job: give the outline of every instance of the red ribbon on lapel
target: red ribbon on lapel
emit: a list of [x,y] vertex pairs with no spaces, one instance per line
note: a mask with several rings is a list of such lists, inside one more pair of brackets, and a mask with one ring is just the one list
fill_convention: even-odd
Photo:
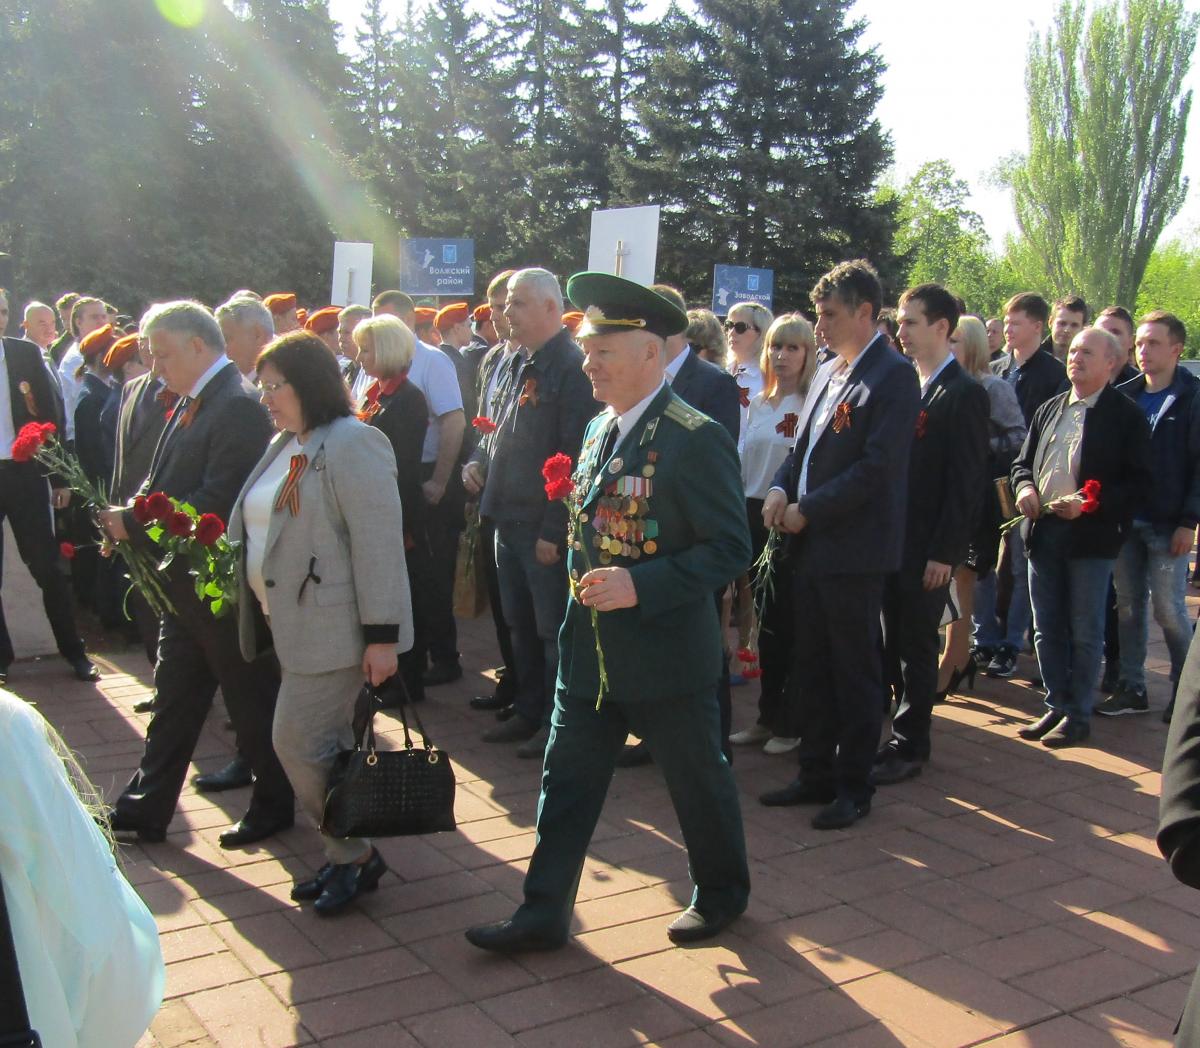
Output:
[[740,406],[744,408],[748,408],[750,403],[750,392],[749,387],[738,385]]
[[304,454],[298,454],[291,457],[288,474],[278,496],[274,508],[275,512],[282,511],[285,507],[289,509],[293,517],[298,515],[300,506],[299,485],[300,480],[308,465],[308,457]]
[[798,415],[793,412],[787,412],[779,424],[775,427],[777,432],[789,439],[795,437],[798,423]]
[[916,419],[915,434],[918,439],[923,438],[926,434],[928,418],[928,414],[925,409],[921,409]]

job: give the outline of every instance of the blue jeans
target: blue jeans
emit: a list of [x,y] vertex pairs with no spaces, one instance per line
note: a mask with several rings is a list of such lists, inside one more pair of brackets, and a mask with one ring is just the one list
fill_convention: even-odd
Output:
[[498,581],[504,617],[510,628],[517,680],[517,692],[513,702],[517,713],[534,724],[548,724],[553,703],[558,663],[557,637],[565,615],[568,592],[565,558],[561,555],[555,564],[547,566],[538,563],[535,552],[541,524],[508,522],[496,524],[495,545]]
[[1009,564],[1013,574],[1013,584],[1007,619],[1007,627],[1002,633],[996,613],[997,578],[995,570],[977,581],[975,592],[974,627],[974,641],[976,646],[994,650],[1004,646],[1017,653],[1023,650],[1031,619],[1031,613],[1026,550],[1018,527],[1009,531],[1005,538],[1009,548]]
[[1035,631],[1035,648],[1043,681],[1047,689],[1046,704],[1052,710],[1066,714],[1070,720],[1086,725],[1089,721],[1102,658],[1106,597],[1114,561],[1107,558],[1070,558],[1066,556],[1069,523],[1057,520],[1039,522],[1038,547],[1029,560],[1029,584]]
[[1185,600],[1189,559],[1188,553],[1172,557],[1169,551],[1170,535],[1157,533],[1150,524],[1139,521],[1134,523],[1115,564],[1114,579],[1116,588],[1120,645],[1120,675],[1123,683],[1138,688],[1145,688],[1145,664],[1148,635],[1147,603],[1152,599],[1155,622],[1161,627],[1170,657],[1172,683],[1178,682],[1191,640],[1192,632]]

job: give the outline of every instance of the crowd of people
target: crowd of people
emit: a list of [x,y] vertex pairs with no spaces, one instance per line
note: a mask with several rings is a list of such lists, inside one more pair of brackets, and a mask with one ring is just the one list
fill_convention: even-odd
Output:
[[[494,717],[482,739],[544,762],[537,845],[518,914],[467,934],[485,950],[551,948],[565,941],[578,873],[614,766],[656,761],[672,789],[697,885],[692,904],[669,929],[676,942],[713,935],[744,910],[750,885],[731,765],[738,745],[796,757],[798,773],[760,799],[765,806],[814,805],[814,828],[845,828],[869,814],[873,790],[919,776],[933,753],[934,706],[988,676],[1008,678],[1031,643],[1046,712],[1018,733],[1055,749],[1087,741],[1092,717],[1145,712],[1148,608],[1164,633],[1177,685],[1193,631],[1184,600],[1200,504],[1200,414],[1196,378],[1180,365],[1187,331],[1173,314],[1106,307],[1094,318],[1082,299],[1015,295],[998,318],[976,318],[942,285],[918,284],[886,310],[878,275],[862,260],[839,264],[815,284],[810,309],[776,315],[755,301],[733,304],[723,321],[664,284],[647,288],[604,274],[577,274],[567,285],[538,267],[496,274],[482,303],[421,307],[402,291],[383,291],[369,305],[299,309],[295,294],[239,291],[213,309],[189,300],[154,305],[137,321],[88,294],[25,306],[22,339],[3,340],[9,383],[0,383],[0,507],[40,588],[60,651],[81,679],[96,678],[75,628],[70,587],[106,627],[138,639],[155,669],[144,756],[107,816],[112,832],[163,841],[218,685],[236,735],[237,756],[222,770],[195,778],[200,791],[253,786],[247,814],[219,837],[223,848],[244,847],[293,825],[296,802],[318,827],[333,757],[350,745],[354,704],[365,679],[384,704],[413,701],[462,676],[455,621],[456,568],[477,563],[486,584],[501,662],[494,691],[470,702]],[[4,454],[21,425],[54,420],[85,469],[112,494],[97,523],[105,538],[137,548],[150,542],[134,497],[157,491],[225,520],[243,552],[237,615],[214,618],[181,568],[163,576],[172,610],[158,616],[130,585],[120,556],[99,556],[95,519],[75,512],[61,479]],[[322,835],[328,864],[292,892],[324,915],[339,913],[387,872],[371,841]],[[542,468],[557,455],[570,459],[571,492],[548,498]],[[756,719],[733,724],[731,688],[758,688]],[[15,657],[0,618],[0,671]],[[74,552],[65,582],[60,539]]]

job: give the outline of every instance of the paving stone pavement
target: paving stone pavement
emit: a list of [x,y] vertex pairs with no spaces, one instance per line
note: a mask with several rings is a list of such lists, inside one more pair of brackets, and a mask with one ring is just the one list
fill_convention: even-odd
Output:
[[[468,710],[467,698],[491,687],[482,673],[496,662],[489,620],[463,625],[464,681],[432,690],[421,714],[438,745],[451,753],[458,773],[457,833],[379,842],[392,872],[354,913],[324,921],[288,900],[290,883],[322,863],[316,831],[303,825],[247,851],[222,851],[215,836],[244,811],[246,790],[206,798],[186,789],[166,844],[122,846],[125,871],[157,917],[168,972],[165,1004],[139,1047],[320,1045],[336,1048],[671,1045],[852,1046],[1140,1046],[1168,1044],[1200,951],[1200,895],[1175,883],[1154,845],[1164,728],[1158,716],[1168,693],[1162,640],[1151,646],[1152,715],[1096,721],[1090,746],[1054,753],[1013,735],[1040,708],[1040,694],[1020,678],[1037,667],[1027,656],[1013,682],[985,681],[937,709],[933,763],[918,780],[878,791],[872,815],[848,831],[814,832],[803,809],[763,809],[755,797],[794,776],[794,759],[738,750],[736,760],[754,882],[749,913],[713,943],[675,949],[664,927],[689,896],[686,862],[669,799],[655,767],[617,771],[581,882],[573,941],[561,952],[509,959],[479,953],[461,938],[468,924],[505,917],[515,908],[532,843],[540,765],[478,741],[491,716]],[[97,687],[73,682],[57,658],[16,664],[9,688],[38,706],[82,756],[91,775],[113,797],[139,760],[146,718],[131,709],[149,690],[145,657],[133,648],[98,656],[105,677]],[[194,759],[201,772],[221,767],[233,749],[219,706],[210,717]],[[751,723],[756,707],[751,687],[735,688],[734,727]],[[385,716],[391,746],[399,724]]]

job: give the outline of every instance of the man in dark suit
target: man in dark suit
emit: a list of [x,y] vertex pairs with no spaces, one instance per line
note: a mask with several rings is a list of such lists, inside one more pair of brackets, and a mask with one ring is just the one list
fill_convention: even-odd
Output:
[[[255,776],[250,808],[241,821],[219,836],[222,847],[241,847],[293,825],[294,796],[270,741],[280,671],[272,655],[245,663],[238,647],[236,616],[217,618],[196,599],[192,580],[179,562],[165,575],[166,592],[175,612],[163,616],[155,675],[157,706],[148,728],[145,751],[139,768],[115,804],[110,820],[114,832],[136,833],[143,840],[164,840],[191,757],[219,683],[243,753],[249,760]],[[241,486],[269,442],[273,430],[263,407],[244,391],[238,367],[225,356],[222,334],[214,315],[196,302],[176,302],[154,307],[142,322],[142,334],[148,339],[154,371],[178,397],[155,451],[143,491],[160,491],[226,521]],[[115,506],[101,514],[101,524],[111,537],[147,547],[151,542],[128,508]]]
[[[1052,748],[1070,747],[1088,739],[1094,693],[1099,676],[1107,593],[1114,563],[1135,512],[1148,503],[1152,489],[1150,430],[1143,410],[1109,384],[1109,377],[1124,351],[1113,336],[1099,328],[1084,328],[1073,341],[1068,356],[1069,389],[1046,402],[1034,416],[1026,441],[1012,468],[1011,480],[1018,510],[1027,518],[1020,526],[1029,555],[1029,587],[1035,627],[1035,648],[1046,691],[1046,713],[1036,722],[1018,730],[1021,736]],[[1095,485],[1097,491],[1089,499],[1084,485]]]
[[[664,382],[664,338],[686,329],[686,315],[647,288],[608,274],[585,273],[572,277],[567,290],[574,304],[587,313],[578,331],[586,352],[585,370],[598,399],[610,406],[589,424],[574,474],[573,506],[567,541],[572,595],[559,635],[559,675],[538,811],[538,839],[524,883],[524,902],[510,920],[469,929],[466,938],[478,948],[506,952],[557,948],[565,943],[583,863],[623,741],[630,729],[647,741],[665,778],[677,812],[695,886],[691,904],[666,930],[672,942],[691,942],[715,935],[745,910],[750,887],[740,809],[731,769],[721,753],[715,689],[720,665],[720,629],[711,594],[749,566],[750,548],[736,447],[722,428],[678,398]],[[607,690],[602,692],[597,640],[604,648]]]
[[[59,478],[49,475],[37,461],[16,462],[12,459],[11,444],[23,426],[32,422],[53,422],[59,439],[65,439],[61,403],[39,348],[29,341],[7,337],[0,340],[5,380],[0,386],[0,524],[7,517],[21,557],[42,592],[43,605],[59,651],[80,681],[99,680],[97,669],[88,658],[76,627],[70,589],[65,577],[58,569],[59,550],[55,537],[51,507],[65,508],[71,492]],[[15,656],[3,613],[0,609],[0,684],[4,683]]]
[[940,621],[947,603],[953,571],[965,561],[976,524],[988,450],[989,400],[985,389],[961,368],[950,351],[949,337],[958,324],[959,310],[955,298],[942,286],[930,283],[914,287],[901,296],[898,313],[899,339],[904,352],[915,363],[921,385],[921,401],[910,458],[904,551],[900,569],[886,578],[884,596],[885,669],[901,698],[893,720],[891,738],[878,756],[872,781],[884,786],[918,775],[930,757],[932,712],[937,684]]
[[790,531],[797,617],[795,671],[801,694],[802,736],[799,777],[787,787],[761,796],[766,805],[824,804],[812,821],[817,829],[843,828],[869,813],[873,789],[870,779],[885,704],[881,655],[880,618],[885,577],[901,567],[909,456],[919,410],[919,387],[915,370],[877,333],[876,322],[883,296],[878,277],[867,261],[842,263],[819,280],[811,295],[819,316],[815,334],[835,355],[817,371],[799,423],[797,444],[778,472],[762,508],[766,525]]

